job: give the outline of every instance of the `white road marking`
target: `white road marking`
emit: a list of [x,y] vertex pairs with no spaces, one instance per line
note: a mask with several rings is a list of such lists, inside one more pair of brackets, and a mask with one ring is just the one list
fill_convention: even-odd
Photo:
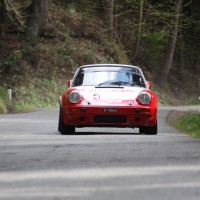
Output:
[[43,179],[79,179],[77,180],[84,179],[99,179],[114,178],[136,176],[158,175],[160,174],[178,172],[178,173],[187,172],[199,172],[200,170],[200,165],[193,166],[187,165],[183,166],[164,166],[142,167],[132,167],[102,168],[81,169],[67,170],[46,170],[42,171],[14,172],[0,172],[0,182],[7,182],[22,181]]

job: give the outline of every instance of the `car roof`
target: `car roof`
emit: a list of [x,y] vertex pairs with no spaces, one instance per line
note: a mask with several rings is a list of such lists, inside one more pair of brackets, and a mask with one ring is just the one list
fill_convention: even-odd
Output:
[[110,66],[113,67],[111,66],[116,67],[125,67],[136,68],[140,70],[141,70],[139,67],[131,65],[125,64],[89,64],[87,65],[83,65],[78,68],[91,67],[99,67]]

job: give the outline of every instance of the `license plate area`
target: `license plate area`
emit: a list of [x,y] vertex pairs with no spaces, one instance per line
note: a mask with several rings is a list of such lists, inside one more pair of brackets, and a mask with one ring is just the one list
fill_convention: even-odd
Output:
[[122,123],[126,123],[127,121],[127,117],[123,115],[95,115],[94,118],[94,123],[105,124],[111,124]]
[[104,112],[111,113],[115,113],[119,111],[115,108],[106,108],[105,107]]

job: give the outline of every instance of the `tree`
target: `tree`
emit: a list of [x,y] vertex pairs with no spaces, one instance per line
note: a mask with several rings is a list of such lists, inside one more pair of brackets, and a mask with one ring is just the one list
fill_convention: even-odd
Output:
[[114,0],[110,0],[110,6],[109,13],[109,17],[110,31],[112,38],[114,35]]
[[0,4],[0,26],[1,36],[4,40],[6,36],[6,32],[7,26],[6,27],[7,21],[7,15],[5,3],[3,0]]
[[24,1],[18,0],[1,0],[0,3],[0,21],[1,31],[1,35],[4,39],[6,37],[7,29],[10,25],[12,28],[15,27],[15,29],[22,30],[25,28],[26,20],[25,8],[30,4],[30,0],[22,0]]
[[28,20],[26,33],[27,37],[32,38],[36,38],[42,30],[46,25],[48,20],[48,0],[32,0],[32,1],[31,5],[27,8],[29,14],[28,16]]
[[171,67],[173,59],[176,42],[177,38],[178,28],[179,23],[180,11],[182,0],[176,0],[175,9],[173,24],[172,24],[168,40],[167,48],[165,57],[163,65],[159,74],[158,73],[157,82],[160,87],[163,87],[165,84]]
[[138,28],[138,32],[137,36],[136,43],[135,51],[133,59],[135,60],[136,56],[137,57],[139,49],[141,37],[142,24],[143,16],[143,10],[144,0],[140,0],[140,6],[139,19]]

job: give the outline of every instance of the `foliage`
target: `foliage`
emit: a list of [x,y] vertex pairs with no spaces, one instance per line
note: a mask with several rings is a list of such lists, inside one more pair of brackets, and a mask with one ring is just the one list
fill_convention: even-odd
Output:
[[18,0],[2,0],[4,1],[8,16],[13,23],[15,25],[21,30],[25,28],[26,20],[26,18],[25,9],[30,5],[31,1],[29,0],[22,0],[24,1]]
[[6,69],[11,69],[16,67],[21,60],[22,58],[22,52],[19,50],[13,50],[15,51],[11,52],[11,55],[4,59],[5,60],[0,61],[0,72],[4,71]]
[[0,98],[0,114],[4,114],[7,113],[7,109],[5,104],[3,100]]
[[168,33],[169,32],[161,30],[163,31],[151,32],[146,32],[143,36],[143,42],[145,47],[144,52],[146,59],[147,57],[148,62],[147,64],[151,66],[152,71],[158,71],[158,69],[157,64],[160,63],[164,56],[164,51],[166,47],[168,37]]
[[9,97],[7,93],[5,88],[4,87],[0,87],[0,96],[2,100],[4,103],[8,103],[9,101]]
[[58,82],[54,80],[51,80],[44,78],[40,80],[32,80],[32,83],[28,86],[19,86],[15,88],[14,89],[13,93],[14,92],[17,97],[18,95],[18,99],[16,99],[16,107],[20,110],[36,108],[47,108],[58,107],[58,104],[59,96],[66,90],[67,86],[67,82],[61,80]]
[[4,88],[2,87],[0,87],[0,114],[6,113],[7,111],[6,103],[8,102],[8,96]]
[[4,114],[7,113],[11,106],[11,103],[8,95],[5,88],[4,87],[0,87],[0,114]]
[[23,43],[22,42],[21,48],[21,52],[24,60],[32,66],[36,68],[39,61],[40,57],[42,53],[42,48],[39,43],[33,40],[34,41],[27,41]]
[[196,138],[200,138],[200,113],[190,113],[185,116],[181,117],[178,119],[170,123],[176,127],[176,128],[189,134],[193,137]]

